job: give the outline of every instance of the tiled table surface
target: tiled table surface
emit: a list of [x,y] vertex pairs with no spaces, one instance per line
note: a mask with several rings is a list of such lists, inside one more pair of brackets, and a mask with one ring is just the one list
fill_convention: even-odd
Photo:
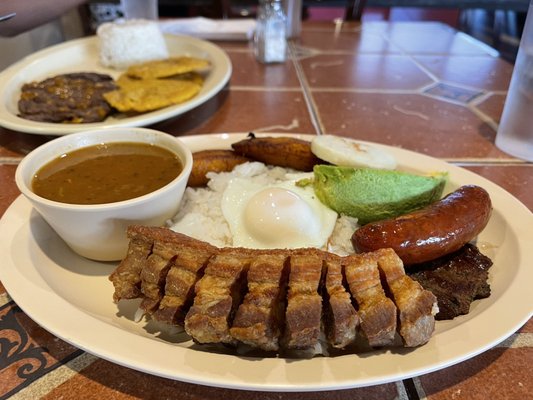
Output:
[[[500,59],[493,50],[443,24],[427,23],[379,23],[335,25],[331,23],[306,23],[300,38],[291,43],[292,59],[284,64],[264,66],[256,62],[250,44],[242,42],[219,42],[231,58],[234,70],[229,85],[208,102],[184,115],[152,126],[177,136],[210,133],[254,131],[323,134],[334,134],[401,147],[446,160],[480,174],[504,188],[533,210],[533,165],[509,156],[495,147],[494,139],[513,66]],[[33,322],[20,310],[0,283],[0,398],[95,399],[172,398],[201,399],[249,398],[268,399],[533,399],[533,375],[530,367],[533,363],[533,324],[531,320],[502,344],[458,365],[415,378],[379,386],[339,391],[308,393],[260,393],[202,387],[156,377],[107,362],[74,347],[55,337]],[[19,194],[14,183],[16,165],[27,152],[52,138],[8,131],[0,128],[0,216]]]

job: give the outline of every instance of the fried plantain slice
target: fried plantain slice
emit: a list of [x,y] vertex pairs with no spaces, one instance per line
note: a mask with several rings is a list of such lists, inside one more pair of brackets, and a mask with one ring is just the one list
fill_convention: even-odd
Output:
[[192,57],[181,56],[179,57],[172,57],[167,59],[151,61],[140,64],[133,65],[127,69],[126,74],[131,77],[142,79],[159,78],[164,78],[179,74],[182,74],[194,71],[204,71],[210,68],[210,63],[208,60]]
[[247,139],[232,144],[232,148],[239,154],[270,165],[291,168],[302,171],[312,171],[314,165],[327,163],[321,160],[312,153],[311,148],[311,143],[305,140],[289,137],[257,137],[251,133]]
[[120,89],[105,93],[104,97],[109,104],[121,112],[144,112],[159,109],[167,106],[181,103],[193,97],[199,93],[201,86],[191,81],[168,79],[163,80],[157,79],[132,79],[125,77],[121,77],[117,82]]
[[[163,82],[172,81],[186,81],[194,83],[200,86],[204,85],[204,77],[200,74],[196,72],[189,72],[181,74],[175,75],[165,79]],[[130,76],[126,74],[122,74],[116,81],[116,85],[120,88],[126,89],[137,86],[141,85],[144,80]]]
[[188,186],[195,187],[205,186],[209,180],[205,175],[209,172],[227,172],[232,171],[235,166],[252,160],[248,158],[237,154],[231,150],[204,150],[193,153],[193,165],[191,174],[188,181]]

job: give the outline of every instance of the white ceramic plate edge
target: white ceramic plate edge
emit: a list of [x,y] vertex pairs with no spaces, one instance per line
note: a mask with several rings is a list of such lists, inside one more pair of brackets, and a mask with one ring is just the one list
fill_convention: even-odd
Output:
[[[404,150],[380,146],[391,151],[402,160],[408,160],[412,163],[450,171],[452,183],[457,179],[463,183],[477,184],[486,188],[492,196],[495,211],[508,213],[507,222],[517,240],[519,263],[514,274],[510,273],[512,266],[495,265],[491,270],[496,276],[503,275],[509,284],[504,290],[493,294],[497,300],[464,323],[436,334],[429,343],[408,353],[388,351],[375,355],[350,355],[332,358],[317,357],[308,360],[256,359],[197,351],[140,336],[109,324],[83,311],[56,295],[39,275],[37,266],[20,266],[12,257],[14,234],[28,224],[29,215],[36,217],[24,198],[18,198],[6,212],[0,223],[0,249],[5,256],[5,263],[0,269],[0,278],[14,300],[31,318],[57,336],[80,348],[110,361],[159,376],[206,385],[239,389],[281,391],[311,391],[350,388],[386,383],[434,371],[468,359],[494,346],[516,331],[532,314],[531,293],[526,285],[533,280],[533,272],[525,263],[533,258],[533,250],[525,243],[531,240],[531,214],[525,206],[498,186],[473,173],[432,158]],[[180,137],[194,150],[206,147],[213,148],[228,144],[244,135],[221,134]],[[26,280],[20,268],[26,268],[36,277],[35,282]],[[49,310],[61,310],[61,315],[51,314]],[[97,338],[91,332],[102,332]]]
[[[80,49],[85,51],[97,46],[97,37],[93,36],[69,41],[46,48],[26,57],[10,66],[0,73],[0,126],[16,131],[42,135],[62,135],[86,130],[101,129],[112,127],[137,127],[150,125],[182,114],[206,102],[222,89],[230,79],[232,71],[232,64],[227,54],[218,46],[210,42],[188,36],[172,35],[165,35],[172,56],[173,45],[188,47],[206,54],[211,59],[213,66],[211,72],[212,78],[208,77],[203,89],[199,94],[190,100],[183,103],[131,117],[120,119],[109,118],[102,122],[82,124],[47,123],[27,120],[19,117],[12,112],[7,104],[18,89],[10,86],[21,72],[30,68],[33,64],[48,60],[52,61],[63,51],[71,49]],[[74,68],[78,71],[107,73],[115,77],[121,72],[97,65],[95,68]],[[50,71],[42,76],[37,77],[31,76],[25,82],[35,79],[41,79],[55,75],[54,71]],[[96,63],[98,55],[94,52],[90,54],[91,62]],[[62,73],[69,72],[67,67],[56,73]]]

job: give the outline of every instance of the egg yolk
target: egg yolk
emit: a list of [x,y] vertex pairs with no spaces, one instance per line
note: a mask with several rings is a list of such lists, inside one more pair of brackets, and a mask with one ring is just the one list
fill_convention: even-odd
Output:
[[279,246],[286,244],[287,240],[296,237],[301,238],[312,237],[320,230],[320,226],[314,216],[311,207],[295,193],[289,190],[278,188],[268,188],[258,192],[251,197],[244,210],[244,225],[249,234],[256,239],[268,245]]

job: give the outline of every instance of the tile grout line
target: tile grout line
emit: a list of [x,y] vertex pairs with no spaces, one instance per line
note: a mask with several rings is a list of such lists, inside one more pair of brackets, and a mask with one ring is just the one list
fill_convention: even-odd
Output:
[[409,396],[405,386],[404,381],[400,380],[395,382],[396,387],[398,395],[398,400],[411,400]]
[[22,157],[0,157],[0,164],[9,165],[18,165],[22,159]]
[[417,61],[415,57],[407,51],[400,45],[396,43],[388,37],[383,33],[381,35],[384,40],[390,44],[394,45],[396,47],[400,50],[400,54],[410,59],[416,67],[430,79],[435,83],[439,83],[440,81],[438,77],[434,74],[427,68],[419,62]]
[[420,376],[412,378],[413,383],[419,399],[422,400],[426,400],[427,398],[427,396],[420,380],[419,377]]
[[255,91],[278,92],[297,92],[301,91],[301,87],[277,87],[255,86],[241,86],[235,85],[230,89],[233,91]]
[[301,89],[303,93],[307,108],[311,118],[311,121],[315,129],[317,135],[324,135],[324,129],[323,124],[320,118],[317,107],[312,96],[311,91],[306,78],[303,70],[298,60],[294,46],[293,42],[289,42],[288,45],[289,53],[299,81]]
[[518,332],[520,333],[515,333],[510,336],[495,346],[494,348],[533,348],[533,333],[523,332]]
[[506,166],[520,166],[529,167],[533,166],[533,163],[522,160],[516,159],[491,159],[459,158],[446,158],[434,157],[441,160],[457,166],[461,166],[465,167],[470,166],[499,166],[497,167]]

